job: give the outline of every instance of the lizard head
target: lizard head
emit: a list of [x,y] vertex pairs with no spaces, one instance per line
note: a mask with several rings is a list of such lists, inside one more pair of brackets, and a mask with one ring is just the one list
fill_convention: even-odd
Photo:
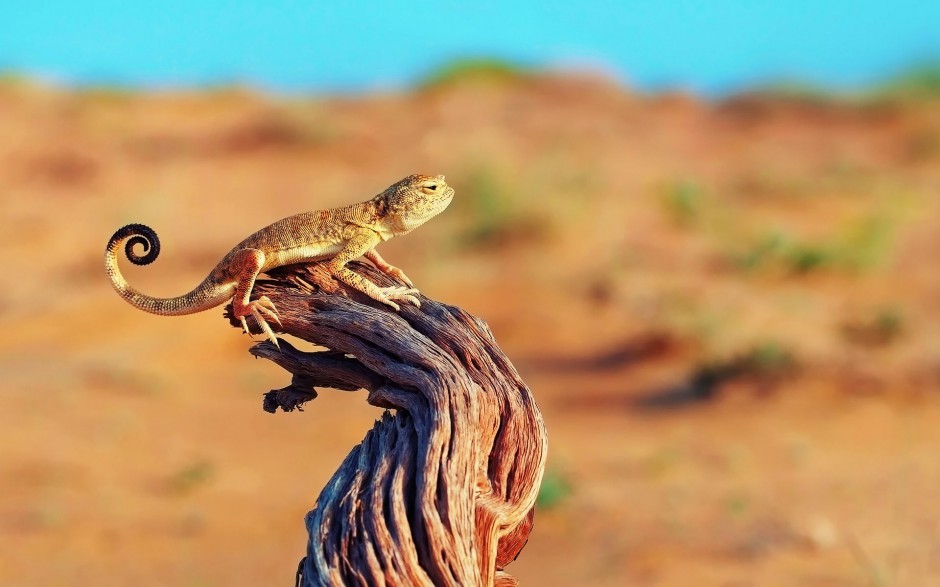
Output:
[[453,199],[454,189],[447,185],[443,176],[411,175],[392,185],[376,198],[384,212],[382,221],[389,230],[397,235],[405,234],[416,228],[444,210]]

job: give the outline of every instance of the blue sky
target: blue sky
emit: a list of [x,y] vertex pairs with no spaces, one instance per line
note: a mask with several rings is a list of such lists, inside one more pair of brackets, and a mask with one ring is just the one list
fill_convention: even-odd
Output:
[[123,2],[98,0],[45,0],[32,2],[0,0],[0,69],[30,73],[63,83],[99,83],[161,87],[179,87],[233,82],[248,83],[277,91],[355,91],[406,86],[437,64],[456,57],[497,56],[539,66],[600,69],[633,86],[649,89],[679,87],[717,95],[757,82],[780,78],[802,78],[848,88],[880,78],[918,60],[940,56],[940,1],[934,0],[698,1],[544,2],[362,2],[274,0],[248,2],[181,0]]

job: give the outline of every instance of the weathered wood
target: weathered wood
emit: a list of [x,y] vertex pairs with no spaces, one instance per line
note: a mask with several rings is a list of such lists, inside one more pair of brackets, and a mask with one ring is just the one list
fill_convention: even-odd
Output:
[[[532,528],[535,500],[545,467],[546,435],[543,420],[531,394],[508,359],[502,354],[486,324],[460,309],[423,298],[420,309],[404,303],[398,313],[334,282],[321,264],[282,267],[256,283],[254,296],[267,295],[278,309],[283,332],[330,349],[322,352],[302,352],[281,339],[281,351],[268,341],[253,346],[252,354],[274,361],[293,375],[290,386],[265,395],[264,409],[290,411],[316,397],[315,386],[347,390],[366,389],[368,403],[388,410],[352,451],[324,489],[306,518],[309,540],[306,559],[301,566],[304,585],[516,585],[516,581],[503,570],[522,550]],[[353,263],[350,267],[381,285],[393,285],[392,280],[365,263]]]

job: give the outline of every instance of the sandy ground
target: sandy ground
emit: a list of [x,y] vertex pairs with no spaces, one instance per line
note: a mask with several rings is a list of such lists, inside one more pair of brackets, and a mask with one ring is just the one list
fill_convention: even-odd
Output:
[[0,315],[6,335],[0,343],[0,585],[95,585],[289,585],[306,544],[302,518],[335,468],[380,414],[360,394],[326,390],[302,413],[269,415],[261,411],[261,393],[287,384],[287,374],[247,355],[251,341],[220,319],[221,310],[180,318],[151,317],[122,303],[107,283],[100,258],[108,236],[126,222],[144,222],[160,232],[164,253],[152,267],[125,269],[133,284],[154,295],[178,295],[196,284],[231,245],[266,223],[297,212],[364,200],[410,172],[445,173],[458,194],[450,210],[409,236],[383,244],[382,255],[408,272],[425,294],[484,317],[537,396],[550,432],[550,464],[534,532],[511,571],[526,585],[940,585],[940,102],[834,104],[753,95],[709,104],[684,95],[640,96],[598,79],[548,77],[445,87],[394,95],[277,99],[234,88],[183,94],[137,95],[117,90],[64,91],[15,80],[0,84],[0,197],[2,203]]

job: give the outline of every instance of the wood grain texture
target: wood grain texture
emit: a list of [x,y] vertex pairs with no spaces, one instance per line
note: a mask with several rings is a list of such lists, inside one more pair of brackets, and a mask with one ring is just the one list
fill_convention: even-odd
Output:
[[[421,308],[404,304],[398,313],[333,280],[323,263],[279,267],[255,285],[255,296],[267,295],[278,308],[282,326],[279,330],[329,349],[321,352],[302,352],[282,339],[280,351],[268,341],[253,346],[251,354],[271,360],[292,374],[291,385],[265,395],[264,409],[291,411],[316,397],[315,387],[368,391],[367,402],[388,410],[351,452],[323,490],[305,520],[309,536],[307,556],[302,565],[303,585],[516,585],[516,581],[502,570],[519,555],[533,526],[534,504],[545,466],[547,439],[543,419],[528,388],[496,343],[486,323],[460,309],[421,297]],[[366,263],[350,263],[350,268],[380,285],[400,285]]]

